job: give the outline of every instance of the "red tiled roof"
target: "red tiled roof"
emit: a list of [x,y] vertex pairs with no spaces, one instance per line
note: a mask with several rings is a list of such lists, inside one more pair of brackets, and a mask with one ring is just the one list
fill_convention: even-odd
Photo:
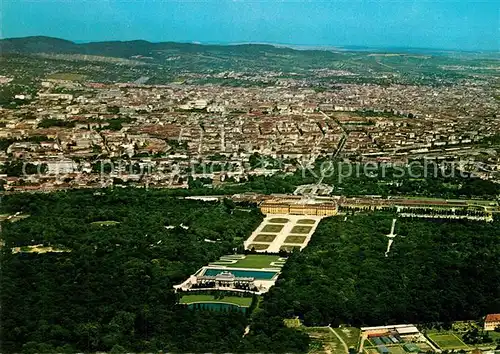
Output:
[[500,320],[500,314],[488,314],[486,317],[485,322],[499,322]]

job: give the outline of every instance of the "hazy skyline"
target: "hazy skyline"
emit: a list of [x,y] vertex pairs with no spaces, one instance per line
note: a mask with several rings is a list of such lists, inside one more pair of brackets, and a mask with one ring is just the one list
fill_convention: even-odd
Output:
[[94,41],[142,39],[152,41],[173,41],[213,43],[261,42],[293,45],[399,47],[474,50],[500,50],[500,6],[497,1],[440,0],[436,1],[415,0],[401,1],[372,1],[368,0],[346,1],[205,1],[138,0],[134,1],[108,0],[4,0],[0,3],[1,17],[0,36],[4,38],[43,35],[79,41]]

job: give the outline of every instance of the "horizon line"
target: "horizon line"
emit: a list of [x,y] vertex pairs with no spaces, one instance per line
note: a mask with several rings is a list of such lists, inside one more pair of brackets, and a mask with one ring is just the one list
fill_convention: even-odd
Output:
[[234,46],[241,45],[267,45],[277,47],[284,47],[296,50],[353,51],[386,50],[406,50],[444,52],[484,53],[496,53],[500,54],[500,49],[471,49],[449,48],[427,47],[418,47],[395,45],[372,46],[368,45],[345,44],[341,45],[327,44],[300,44],[280,43],[261,41],[239,41],[235,42],[215,41],[176,40],[165,40],[153,41],[145,39],[122,39],[83,40],[69,39],[58,37],[43,35],[27,35],[29,36],[9,37],[4,37],[0,36],[0,40],[8,40],[23,39],[41,37],[62,40],[78,44],[102,43],[111,42],[128,42],[141,41],[153,44],[172,43],[202,45]]

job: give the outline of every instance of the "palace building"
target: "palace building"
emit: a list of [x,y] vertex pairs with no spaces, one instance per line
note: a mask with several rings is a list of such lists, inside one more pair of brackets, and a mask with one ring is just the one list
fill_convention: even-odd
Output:
[[305,203],[291,202],[278,199],[279,200],[268,200],[263,202],[260,206],[261,211],[265,214],[280,214],[303,215],[330,216],[337,215],[337,205],[334,203]]
[[500,313],[498,314],[488,314],[485,319],[484,326],[484,330],[487,331],[492,331],[496,328],[500,326]]

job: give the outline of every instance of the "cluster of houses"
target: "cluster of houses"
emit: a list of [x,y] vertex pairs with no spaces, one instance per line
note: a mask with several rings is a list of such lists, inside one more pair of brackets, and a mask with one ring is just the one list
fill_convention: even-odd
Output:
[[[496,179],[500,164],[496,151],[487,145],[500,134],[500,105],[483,86],[463,88],[457,87],[424,88],[417,86],[340,85],[336,90],[319,92],[306,88],[292,88],[284,86],[257,88],[176,85],[150,86],[139,84],[99,84],[47,79],[38,95],[24,105],[14,109],[0,108],[0,139],[5,147],[0,153],[0,164],[15,161],[45,166],[49,174],[65,175],[57,179],[37,174],[30,176],[2,176],[6,188],[14,190],[78,187],[92,187],[112,184],[116,178],[160,185],[185,186],[194,164],[209,164],[213,169],[201,177],[218,178],[212,166],[229,165],[241,169],[231,177],[254,173],[272,174],[274,170],[294,171],[297,161],[313,162],[320,156],[334,156],[355,161],[386,161],[404,163],[414,157],[424,156],[437,159],[459,158],[464,168],[481,161],[482,169],[476,173],[484,178]],[[249,157],[256,153],[278,160],[278,166],[272,164],[246,168]],[[113,162],[113,174],[103,179],[101,165],[97,161]],[[133,164],[136,169],[152,171],[155,176],[143,178],[127,172]],[[116,169],[116,160],[134,161]]]

